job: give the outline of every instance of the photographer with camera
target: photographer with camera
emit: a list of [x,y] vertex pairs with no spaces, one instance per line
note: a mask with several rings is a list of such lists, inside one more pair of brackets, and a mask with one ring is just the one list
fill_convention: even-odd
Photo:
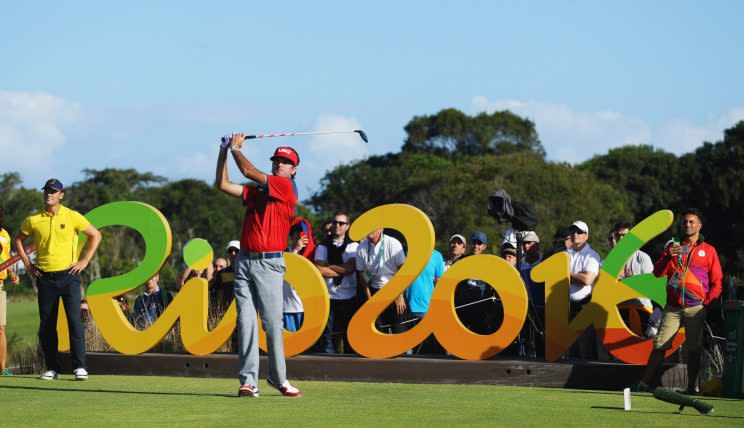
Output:
[[499,188],[489,199],[488,213],[497,220],[499,224],[511,223],[512,227],[506,232],[502,246],[502,257],[517,269],[527,289],[529,298],[527,320],[516,342],[518,355],[535,357],[544,354],[544,284],[537,284],[531,281],[530,273],[532,268],[542,260],[539,250],[539,239],[536,233],[532,232],[538,224],[538,219],[534,208],[529,204],[518,201],[513,201],[505,190]]

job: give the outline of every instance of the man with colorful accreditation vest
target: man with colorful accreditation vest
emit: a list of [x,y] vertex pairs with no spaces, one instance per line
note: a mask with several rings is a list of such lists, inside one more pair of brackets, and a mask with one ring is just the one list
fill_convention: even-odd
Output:
[[[239,397],[258,397],[259,339],[257,317],[259,311],[267,335],[268,363],[267,382],[286,396],[300,396],[301,392],[287,381],[283,342],[283,278],[286,268],[283,256],[298,197],[293,179],[299,163],[299,155],[290,147],[278,147],[271,158],[272,162],[271,176],[260,171],[240,152],[245,140],[245,134],[234,134],[230,137],[223,137],[216,168],[216,187],[228,195],[241,198],[246,209],[240,240],[240,249],[234,268],[234,292],[238,315],[237,320],[238,346],[240,365],[239,375],[240,387],[238,393]],[[239,169],[244,176],[257,184],[256,186],[244,186],[228,181],[226,162],[228,147]]]
[[667,299],[658,332],[654,341],[654,349],[651,353],[643,379],[638,385],[638,389],[647,390],[652,378],[663,361],[666,350],[670,349],[674,337],[681,326],[685,326],[686,336],[688,383],[687,392],[695,394],[697,390],[696,381],[699,370],[702,334],[706,318],[706,307],[721,295],[723,274],[715,248],[704,241],[700,231],[702,227],[702,213],[693,207],[684,211],[681,218],[681,240],[674,239],[667,244],[664,253],[654,266],[654,274],[658,277],[667,277]]

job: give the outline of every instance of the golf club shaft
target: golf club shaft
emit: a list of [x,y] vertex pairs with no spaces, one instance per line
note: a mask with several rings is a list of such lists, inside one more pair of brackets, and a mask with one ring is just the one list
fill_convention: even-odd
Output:
[[354,131],[322,131],[320,132],[299,132],[281,133],[277,133],[254,135],[246,135],[244,139],[254,139],[264,138],[283,137],[293,136],[308,135],[331,134],[352,133]]
[[357,133],[362,139],[365,143],[369,141],[368,140],[366,134],[361,130],[355,130],[351,131],[325,131],[303,132],[277,133],[266,134],[252,135],[246,135],[244,139],[259,139],[263,138],[286,137],[308,135],[340,134]]

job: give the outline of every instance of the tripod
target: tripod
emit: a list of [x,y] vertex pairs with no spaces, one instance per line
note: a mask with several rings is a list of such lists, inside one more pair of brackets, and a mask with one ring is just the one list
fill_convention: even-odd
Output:
[[[522,357],[537,358],[537,340],[542,340],[544,343],[544,335],[543,322],[534,304],[532,297],[528,292],[528,303],[527,320],[529,324],[525,335],[524,327],[517,337],[518,351],[518,356]],[[526,262],[526,256],[523,250],[524,236],[525,232],[515,231],[517,258],[517,269],[521,279],[527,289],[530,279],[526,271],[522,267],[523,262]]]

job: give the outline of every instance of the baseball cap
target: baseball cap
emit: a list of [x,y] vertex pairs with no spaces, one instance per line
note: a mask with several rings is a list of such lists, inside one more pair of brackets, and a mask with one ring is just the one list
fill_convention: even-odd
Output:
[[574,228],[585,233],[589,233],[588,225],[584,222],[579,220],[580,221],[577,221],[573,222],[569,228],[570,229]]
[[567,228],[562,228],[562,227],[557,229],[553,237],[554,240],[564,240],[569,238],[570,236],[570,230]]
[[240,241],[236,240],[231,240],[233,241],[228,242],[226,249],[227,250],[229,250],[231,248],[235,248],[239,250],[240,248]]
[[538,235],[533,231],[527,231],[529,232],[525,232],[525,233],[522,240],[525,242],[534,242],[539,243],[540,241]]
[[488,241],[487,236],[484,232],[480,231],[476,231],[471,234],[470,240],[473,241],[477,240],[483,243],[487,243]]
[[504,256],[508,254],[516,257],[517,256],[517,252],[515,248],[509,245],[503,245],[501,249],[501,255]]
[[455,234],[450,237],[449,241],[450,243],[453,239],[457,238],[462,241],[462,242],[465,246],[467,244],[466,240],[464,236],[459,234]]
[[50,178],[50,179],[46,181],[45,185],[42,188],[42,190],[49,189],[54,189],[59,191],[63,191],[64,190],[64,186],[63,185],[60,181],[55,178]]
[[275,158],[280,157],[290,160],[295,166],[299,166],[299,156],[296,151],[292,148],[288,146],[280,146],[275,150],[274,155],[269,160],[275,160]]

